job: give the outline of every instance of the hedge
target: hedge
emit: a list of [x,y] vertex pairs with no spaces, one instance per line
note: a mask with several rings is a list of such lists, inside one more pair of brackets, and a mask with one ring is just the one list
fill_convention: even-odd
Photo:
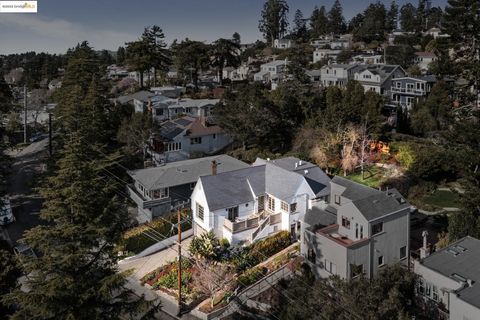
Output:
[[[173,212],[160,219],[158,218],[150,222],[131,229],[125,232],[119,245],[120,250],[130,252],[136,254],[142,251],[158,242],[156,239],[163,237],[169,237],[177,234],[177,228],[172,228],[172,224],[176,224],[178,221],[177,212]],[[182,230],[187,230],[192,228],[191,217],[191,211],[182,212],[182,220],[184,220],[181,225]],[[186,217],[189,221],[184,221]]]

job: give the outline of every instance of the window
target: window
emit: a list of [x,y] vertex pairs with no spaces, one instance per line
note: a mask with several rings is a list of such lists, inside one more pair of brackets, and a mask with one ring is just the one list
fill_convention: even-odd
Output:
[[340,196],[339,195],[335,195],[334,198],[335,204],[341,205],[340,204]]
[[191,137],[190,142],[192,145],[195,144],[201,144],[202,142],[202,138],[200,137],[194,137],[196,138],[192,138]]
[[400,259],[404,259],[406,256],[406,246],[404,246],[400,248]]
[[281,210],[285,212],[288,212],[289,206],[287,205],[289,204],[283,201],[281,201]]
[[216,137],[216,134],[213,134],[213,139],[216,139],[217,135]]
[[181,150],[181,143],[179,142],[171,142],[166,145],[166,151],[174,151]]
[[378,266],[383,266],[384,264],[384,258],[383,256],[379,256],[378,259]]
[[239,207],[237,206],[226,209],[228,212],[228,220],[234,222],[238,216]]
[[272,211],[275,211],[275,199],[271,197],[268,197],[268,209]]
[[308,248],[307,254],[307,258],[310,262],[315,263],[316,261],[316,255],[314,250],[310,248],[309,250]]
[[325,261],[325,269],[328,273],[332,274],[336,274],[336,265],[330,261],[329,262],[326,258]]
[[273,232],[277,232],[278,230],[278,226],[274,226],[273,231]]
[[417,291],[420,295],[424,295],[425,291],[425,284],[424,279],[420,278],[419,280],[418,278],[417,287]]
[[190,183],[190,188],[192,191],[195,187],[196,183],[194,182],[192,183]]
[[373,225],[372,226],[372,235],[374,235],[382,232],[383,230],[383,222],[378,222],[380,223],[377,223]]
[[153,190],[151,193],[152,200],[153,199],[160,199],[167,198],[168,196],[168,188],[160,188],[162,189]]
[[204,221],[204,210],[203,206],[199,205],[201,204],[196,203],[196,208],[197,216],[200,220]]
[[350,278],[354,278],[361,275],[363,272],[363,264],[358,265],[352,264],[350,264]]
[[430,283],[426,282],[425,289],[425,296],[430,297],[431,295],[431,291],[432,287]]
[[342,217],[342,226],[348,229],[350,229],[350,220],[347,218],[343,216]]
[[355,225],[355,238],[358,239],[359,233],[359,226],[357,222]]
[[360,239],[363,239],[363,225],[360,225]]
[[439,300],[438,289],[435,285],[432,285],[432,298],[434,301],[438,301]]
[[259,212],[264,210],[265,200],[264,196],[259,196],[258,199],[258,210]]
[[164,111],[163,109],[156,109],[156,115],[158,116],[162,116]]
[[293,213],[297,211],[297,203],[294,203],[290,204],[290,212]]

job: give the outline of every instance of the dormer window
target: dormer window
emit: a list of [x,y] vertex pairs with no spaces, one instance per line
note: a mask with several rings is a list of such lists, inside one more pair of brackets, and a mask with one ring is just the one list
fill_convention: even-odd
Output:
[[335,204],[336,204],[340,205],[341,197],[339,195],[335,194],[334,196],[334,200]]
[[350,229],[350,219],[349,219],[346,217],[342,216],[342,226],[348,229]]
[[375,235],[379,233],[383,232],[383,222],[378,222],[380,223],[373,224],[372,227],[372,235]]

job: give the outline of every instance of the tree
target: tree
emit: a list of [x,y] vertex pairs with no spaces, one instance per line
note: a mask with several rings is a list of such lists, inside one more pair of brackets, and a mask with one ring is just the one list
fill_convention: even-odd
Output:
[[386,10],[383,4],[378,2],[374,4],[370,4],[364,12],[362,24],[354,30],[354,34],[355,38],[366,42],[377,41],[381,41],[384,39],[384,35],[386,23]]
[[358,150],[360,136],[361,134],[359,129],[353,126],[348,126],[343,134],[342,142],[341,161],[341,167],[343,171],[345,177],[349,171],[353,171],[359,163],[360,157]]
[[316,6],[314,9],[311,16],[310,20],[310,24],[311,30],[313,37],[317,38],[328,33],[328,20],[326,11],[325,6],[321,6],[319,10]]
[[217,73],[220,85],[223,85],[223,69],[228,66],[236,68],[240,65],[239,48],[240,50],[239,44],[233,40],[225,39],[221,38],[212,43],[212,55],[213,59],[210,64],[217,69]]
[[416,28],[418,28],[417,21],[418,23],[417,16],[417,12],[415,7],[410,3],[406,3],[408,4],[403,5],[400,10],[400,24],[403,31],[408,32],[414,32],[421,31]]
[[306,74],[305,70],[310,62],[310,57],[312,53],[311,46],[308,44],[301,43],[303,44],[298,44],[289,50],[287,56],[289,62],[287,66],[287,72],[292,75],[294,79],[302,83],[307,83],[310,81],[308,76]]
[[122,122],[118,130],[117,137],[118,141],[124,144],[124,152],[128,155],[132,156],[137,154],[143,151],[149,138],[154,130],[155,126],[154,121],[150,112],[146,113],[132,113],[130,117],[125,118]]
[[8,243],[4,240],[0,240],[0,319],[7,319],[8,315],[13,313],[14,310],[8,305],[3,304],[1,300],[2,296],[10,292],[16,287],[17,283],[17,279],[21,274],[18,264],[12,251]]
[[343,10],[339,0],[335,0],[334,5],[333,3],[332,7],[328,13],[328,17],[329,25],[328,31],[335,34],[342,34],[346,31],[346,27],[345,20],[343,16]]
[[391,32],[396,29],[397,29],[398,21],[398,6],[395,1],[396,0],[391,1],[391,5],[386,17],[386,24],[385,28],[387,32]]
[[241,37],[239,33],[238,32],[234,32],[234,34],[232,36],[232,41],[236,43],[238,45],[242,44],[241,43]]
[[294,19],[293,21],[294,27],[292,32],[295,37],[295,39],[305,41],[306,39],[307,34],[306,21],[301,10],[297,9],[295,13]]
[[285,0],[267,0],[264,4],[263,9],[261,13],[261,18],[259,22],[259,29],[263,34],[265,39],[271,42],[271,46],[273,47],[275,39],[279,39],[283,37],[283,36],[287,30],[288,24],[288,18],[289,6]]
[[177,70],[183,77],[190,76],[190,79],[193,83],[195,90],[198,91],[198,76],[200,71],[208,67],[209,62],[209,58],[208,54],[209,50],[209,46],[201,42],[185,39],[183,42],[171,46],[174,53],[174,62],[177,68]]
[[112,64],[113,64],[114,60],[112,56],[108,50],[102,50],[100,53],[99,58],[102,64],[106,65],[104,66],[108,66]]
[[139,84],[142,89],[144,85],[144,74],[150,67],[150,61],[148,56],[146,53],[150,51],[148,45],[145,41],[139,40],[135,41],[126,43],[126,57],[125,61],[129,69],[135,71],[139,73]]
[[156,85],[157,72],[159,71],[166,72],[171,62],[168,49],[166,49],[165,36],[162,29],[158,25],[153,25],[153,26],[145,28],[144,32],[142,35],[142,41],[146,43],[147,51],[146,53],[149,61],[149,66],[153,69],[154,73],[153,80],[153,85]]
[[337,63],[348,63],[352,57],[352,50],[348,49],[343,49],[337,56],[337,60],[336,58]]
[[211,260],[197,259],[195,263],[195,271],[193,275],[193,282],[196,289],[201,293],[210,298],[210,304],[212,308],[214,306],[215,296],[217,292],[225,292],[233,289],[234,283],[234,270],[229,266],[213,262]]
[[126,52],[124,47],[122,46],[121,46],[117,49],[116,58],[116,64],[122,66],[124,64],[126,57]]
[[61,157],[57,163],[58,170],[48,180],[41,193],[45,200],[40,217],[49,224],[32,228],[25,233],[25,241],[40,254],[38,258],[25,260],[22,267],[29,276],[26,281],[29,291],[25,292],[19,288],[10,294],[6,295],[5,302],[18,304],[20,308],[11,319],[117,319],[124,315],[131,317],[142,315],[148,306],[143,297],[138,299],[125,286],[126,282],[125,275],[117,273],[116,263],[118,258],[114,245],[120,240],[121,234],[129,224],[128,213],[124,204],[115,195],[116,182],[108,179],[104,172],[113,165],[112,160],[97,157],[93,145],[82,142],[81,132],[68,134],[68,143],[60,153]]
[[399,45],[390,45],[386,47],[385,51],[385,55],[386,63],[391,64],[396,64],[400,65],[405,68],[411,65],[414,55],[415,50],[409,45],[397,44]]

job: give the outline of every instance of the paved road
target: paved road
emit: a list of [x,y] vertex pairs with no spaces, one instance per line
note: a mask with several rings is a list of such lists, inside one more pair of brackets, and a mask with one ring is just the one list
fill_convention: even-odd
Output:
[[14,159],[11,175],[9,181],[9,185],[8,192],[11,198],[13,213],[16,219],[14,223],[7,225],[6,232],[14,245],[22,238],[24,231],[40,224],[41,223],[38,215],[41,208],[42,202],[41,198],[35,192],[32,188],[35,182],[35,178],[44,170],[43,160],[45,156],[45,151],[48,144],[48,139],[43,139],[28,146],[20,152],[11,155]]

